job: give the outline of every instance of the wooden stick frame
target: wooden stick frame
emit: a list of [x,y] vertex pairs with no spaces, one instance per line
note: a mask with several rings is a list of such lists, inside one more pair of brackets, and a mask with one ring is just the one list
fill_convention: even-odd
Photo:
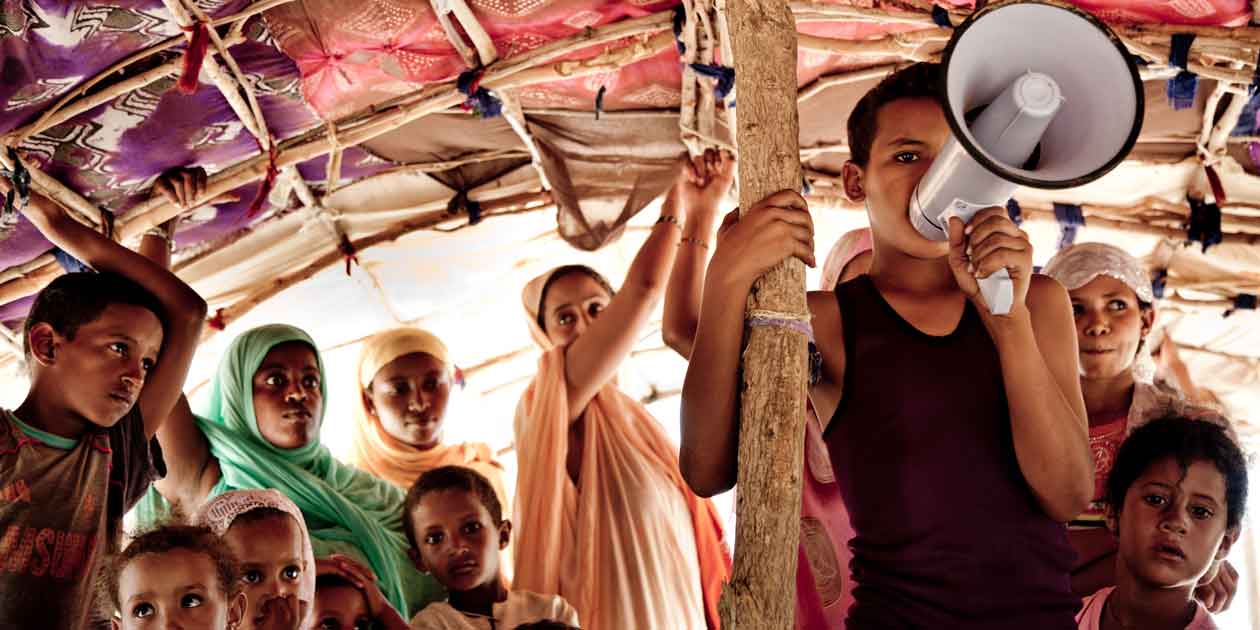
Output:
[[[489,64],[482,85],[499,90],[620,68],[674,44],[668,30],[672,15],[664,12],[593,28],[510,59],[501,59]],[[798,92],[798,102],[804,102],[833,86],[880,77],[912,61],[935,59],[950,31],[935,25],[924,2],[905,2],[889,8],[868,8],[810,2],[793,2],[788,5],[796,22],[859,21],[915,25],[923,28],[855,42],[800,35],[801,47],[825,52],[897,57],[900,61],[821,78]],[[451,81],[432,85],[361,110],[279,144],[279,167],[288,168],[319,155],[331,154],[326,194],[338,184],[342,151],[430,113],[445,111],[462,100]],[[1236,28],[1127,24],[1111,26],[1132,50],[1156,64],[1167,64],[1168,38],[1175,33],[1194,33],[1189,70],[1225,83],[1223,90],[1238,100],[1251,80],[1260,43],[1260,27]],[[211,19],[189,0],[163,0],[178,24],[206,21],[215,49],[206,59],[205,71],[263,147],[271,140],[256,95],[228,50],[244,40],[242,29],[249,18],[293,0],[259,0],[233,15]],[[125,57],[62,96],[34,122],[3,135],[0,141],[9,147],[122,95],[174,74],[182,61],[178,58],[92,93],[93,86],[137,63],[188,41],[183,33]],[[684,33],[689,55],[701,62],[713,62],[719,49],[728,64],[731,41],[724,0],[687,0],[688,18]],[[716,138],[711,124],[715,110],[711,81],[692,74],[693,100],[685,99],[679,133],[697,145],[736,149]],[[49,255],[0,271],[0,303],[31,294],[57,274]],[[90,201],[29,163],[35,190],[54,200],[82,222],[99,228],[100,210]],[[116,238],[127,241],[174,216],[181,210],[161,200],[144,202],[119,221]],[[1126,219],[1122,208],[1090,207],[1091,224],[1176,237],[1182,232],[1171,224],[1171,214],[1153,222]],[[207,199],[262,178],[267,168],[267,154],[261,153],[213,175]],[[1226,242],[1256,243],[1253,217],[1225,214]],[[1221,154],[1228,143],[1240,141],[1227,135],[1235,108],[1230,106],[1222,120],[1204,122],[1212,125],[1210,154]],[[627,38],[637,38],[628,51],[606,51],[584,61],[556,62],[561,56]],[[806,148],[803,156],[845,148],[838,146]],[[965,10],[950,12],[954,24],[968,16]],[[480,41],[468,50],[476,57],[486,47]],[[728,108],[725,113],[734,130],[735,111]],[[1,151],[0,164],[10,166]],[[1043,209],[1029,205],[1032,215]],[[224,36],[215,27],[229,27]],[[1147,70],[1162,72],[1155,64]]]

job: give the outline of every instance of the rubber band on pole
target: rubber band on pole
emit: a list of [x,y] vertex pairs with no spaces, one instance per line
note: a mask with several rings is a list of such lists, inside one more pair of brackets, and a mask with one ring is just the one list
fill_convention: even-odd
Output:
[[799,314],[760,309],[749,310],[746,320],[749,327],[773,327],[795,331],[806,336],[810,341],[814,340],[810,314]]

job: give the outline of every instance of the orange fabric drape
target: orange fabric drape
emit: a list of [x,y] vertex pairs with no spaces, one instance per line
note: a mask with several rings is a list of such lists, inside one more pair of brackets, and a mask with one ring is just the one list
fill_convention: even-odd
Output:
[[421,474],[438,467],[450,465],[467,467],[487,478],[493,486],[503,508],[507,510],[509,505],[502,477],[503,467],[493,456],[488,446],[482,443],[441,444],[426,451],[421,451],[409,445],[401,443],[381,429],[378,421],[369,416],[360,418],[354,429],[355,437],[349,459],[350,464],[385,480],[405,490],[409,488]]
[[[707,628],[719,628],[717,601],[730,572],[730,556],[723,541],[721,522],[712,502],[697,497],[682,480],[675,448],[646,409],[611,383],[598,393],[585,410],[584,450],[578,488],[565,471],[570,426],[564,365],[564,348],[554,348],[543,354],[537,375],[518,405],[515,426],[518,462],[514,588],[562,596],[577,608],[585,629],[605,630],[616,621],[602,624],[600,619],[624,620],[618,627],[652,627],[651,619],[669,619],[671,602],[672,593],[701,591]],[[669,584],[681,574],[698,575],[690,566],[676,572],[661,568],[676,562],[692,562],[680,554],[694,549],[700,585]],[[673,492],[687,508],[681,528],[695,540],[681,538],[669,507]],[[663,574],[643,574],[655,570]]]

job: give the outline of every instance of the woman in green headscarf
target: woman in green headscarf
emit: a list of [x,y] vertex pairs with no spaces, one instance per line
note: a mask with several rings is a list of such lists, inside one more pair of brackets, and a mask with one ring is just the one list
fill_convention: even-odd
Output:
[[267,325],[243,333],[230,344],[212,381],[208,405],[195,416],[184,398],[157,434],[168,465],[168,473],[135,508],[136,521],[142,526],[155,524],[173,513],[192,514],[208,499],[230,490],[275,488],[291,499],[303,512],[317,559],[338,553],[358,560],[375,572],[378,586],[392,605],[407,617],[443,595],[440,586],[429,577],[419,574],[410,562],[401,522],[404,493],[389,483],[338,462],[319,441],[326,393],[323,364],[313,341],[304,331],[288,325]]

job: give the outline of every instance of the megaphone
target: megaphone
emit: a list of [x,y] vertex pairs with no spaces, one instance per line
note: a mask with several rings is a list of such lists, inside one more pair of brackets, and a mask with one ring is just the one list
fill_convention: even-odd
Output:
[[[948,218],[956,216],[966,223],[983,208],[1005,205],[1019,186],[1056,190],[1083,185],[1105,175],[1125,158],[1138,138],[1144,112],[1143,88],[1136,67],[1121,41],[1099,20],[1075,7],[1035,0],[991,5],[973,14],[957,27],[943,54],[942,106],[952,133],[913,192],[908,208],[912,224],[924,237],[937,241],[948,240]],[[993,314],[1008,314],[1013,302],[1013,282],[1004,268],[979,281],[981,293]]]

